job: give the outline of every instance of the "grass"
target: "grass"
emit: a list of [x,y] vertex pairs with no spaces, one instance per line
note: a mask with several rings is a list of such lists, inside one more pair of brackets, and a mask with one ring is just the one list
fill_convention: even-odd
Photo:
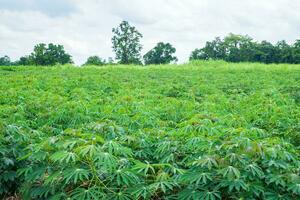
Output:
[[[137,66],[114,66],[77,68],[70,66],[40,67],[0,67],[0,146],[4,164],[0,165],[0,169],[5,175],[0,175],[0,187],[2,183],[2,196],[9,196],[16,192],[22,196],[37,199],[54,198],[95,199],[99,198],[128,199],[174,198],[185,199],[215,199],[248,198],[275,199],[276,195],[289,199],[298,199],[300,192],[299,178],[300,112],[300,65],[270,65],[247,63],[235,64],[218,61],[195,61],[185,65]],[[202,169],[210,174],[205,180],[193,181],[194,173],[199,174]],[[257,166],[257,175],[250,176],[246,166]],[[244,164],[239,163],[238,158],[231,160],[225,158],[233,153],[240,155]],[[49,180],[49,177],[59,171],[65,173],[62,177]],[[71,174],[80,171],[63,171],[73,167],[83,169],[82,174]],[[116,178],[117,170],[127,170],[124,177]],[[97,154],[99,151],[106,152],[110,159]],[[127,159],[127,165],[119,164],[123,159]],[[34,176],[33,171],[41,170],[40,174]],[[41,165],[48,169],[39,169]],[[58,142],[51,143],[51,139]]]

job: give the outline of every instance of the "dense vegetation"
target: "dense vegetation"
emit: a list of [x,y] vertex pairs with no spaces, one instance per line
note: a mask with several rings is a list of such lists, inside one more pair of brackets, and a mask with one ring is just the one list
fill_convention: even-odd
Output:
[[71,55],[65,52],[63,45],[56,45],[52,43],[50,43],[47,45],[43,43],[42,43],[35,45],[33,51],[30,55],[24,56],[23,56],[18,60],[14,62],[10,60],[9,56],[0,57],[0,66],[9,66],[16,65],[14,66],[24,65],[51,66],[59,64],[69,64],[73,63]]
[[130,26],[130,24],[126,21],[122,21],[120,25],[116,28],[112,29],[113,34],[114,34],[112,38],[112,48],[116,55],[116,60],[121,64],[140,64],[141,62],[141,54],[142,46],[140,42],[142,35],[134,26]]
[[273,63],[281,63],[300,64],[300,40],[297,40],[294,44],[290,45],[284,40],[278,42],[274,45],[267,41],[258,42],[253,40],[252,37],[240,35],[230,34],[222,40],[218,36],[215,40],[206,43],[205,47],[193,51],[190,57],[190,60],[223,60],[231,62],[250,62]]
[[98,56],[90,56],[87,60],[85,64],[83,65],[88,65],[101,66],[106,64],[106,61]]
[[[222,60],[230,62],[246,62],[275,63],[279,63],[300,64],[300,40],[296,40],[294,44],[290,45],[284,40],[278,42],[274,45],[267,41],[258,42],[247,36],[232,34],[230,34],[223,39],[219,37],[210,42],[206,42],[205,47],[197,49],[191,52],[190,60]],[[177,62],[177,57],[175,56],[176,50],[170,43],[158,42],[156,46],[145,54],[142,59],[141,53],[142,47],[140,41],[143,36],[135,27],[130,25],[127,21],[122,21],[118,27],[112,29],[112,48],[115,54],[115,61],[110,57],[107,62],[98,56],[90,56],[83,65],[93,65],[98,66],[116,64],[143,64],[147,65],[152,64],[168,64]],[[0,66],[21,65],[45,65],[52,66],[58,64],[62,64],[73,63],[70,55],[64,51],[64,47],[61,45],[55,45],[51,43],[47,47],[44,43],[35,45],[33,53],[29,56],[24,56],[13,63],[8,56],[0,57]]]
[[228,199],[300,199],[300,161],[299,154],[300,136],[300,65],[231,64],[222,62],[197,62],[181,66],[153,66],[145,68],[130,66],[112,66],[97,68],[90,67],[76,68],[70,66],[42,67],[0,67],[0,198],[14,196],[18,196],[24,199],[135,199],[203,199],[207,200]]
[[176,56],[172,55],[175,54],[176,50],[170,43],[167,43],[159,42],[157,45],[143,56],[145,65],[150,64],[168,64],[172,62],[176,62],[178,60]]

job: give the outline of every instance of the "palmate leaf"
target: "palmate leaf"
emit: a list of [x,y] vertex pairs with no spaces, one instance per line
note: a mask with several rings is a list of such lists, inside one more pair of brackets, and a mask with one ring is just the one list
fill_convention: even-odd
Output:
[[250,164],[246,166],[245,170],[250,172],[254,177],[256,176],[260,178],[263,178],[264,176],[264,174],[262,170],[257,164],[253,163],[254,164]]
[[221,188],[222,187],[228,188],[229,193],[230,192],[234,191],[234,190],[239,192],[239,191],[243,190],[247,191],[248,189],[248,187],[246,183],[241,179],[235,179],[231,180],[224,180],[219,184]]
[[168,174],[181,175],[186,171],[184,170],[172,165],[167,165],[165,168],[165,170]]
[[149,173],[155,174],[155,170],[153,166],[149,163],[147,163],[137,162],[137,163],[133,168],[134,171],[135,169],[138,173],[142,173],[146,176]]
[[47,169],[47,167],[45,166],[36,166],[32,168],[32,167],[23,168],[19,170],[18,171],[18,175],[23,175],[25,176],[25,180],[28,181],[34,181],[40,179],[44,176]]
[[27,155],[31,157],[29,158],[33,160],[37,160],[41,161],[46,159],[49,154],[48,152],[39,150],[36,150],[29,155]]
[[55,193],[54,187],[48,186],[40,186],[38,187],[32,188],[30,192],[31,197],[33,198],[37,198],[46,199],[51,195]]
[[295,157],[289,152],[285,150],[280,152],[279,153],[279,157],[284,160],[287,161],[295,161]]
[[58,193],[57,191],[57,193],[50,197],[49,200],[59,200],[68,199],[68,198],[67,194],[63,193]]
[[205,156],[207,155],[204,156],[199,158],[193,162],[193,164],[199,166],[203,167],[207,167],[208,169],[212,169],[213,167],[217,167],[218,165],[218,164],[214,156]]
[[94,144],[89,144],[91,145],[81,146],[77,149],[79,149],[79,154],[84,157],[84,156],[89,155],[91,157],[92,157],[98,152],[100,152],[100,148],[99,146]]
[[69,184],[70,182],[75,184],[79,181],[81,182],[89,179],[90,172],[89,171],[85,169],[75,168],[70,168],[72,169],[67,169],[62,172],[63,177],[66,184]]
[[262,195],[264,195],[265,191],[265,189],[261,183],[251,182],[253,183],[249,184],[249,193],[254,194],[254,196],[259,197]]
[[265,197],[265,199],[270,200],[292,200],[292,198],[290,198],[289,194],[281,194],[277,191],[273,191],[271,192],[266,192]]
[[104,138],[99,135],[96,135],[92,133],[82,133],[79,135],[82,139],[83,137],[83,140],[87,140],[87,139],[95,143],[99,144],[103,144],[105,142]]
[[17,175],[15,171],[5,171],[1,173],[0,181],[4,180],[3,181],[5,182],[10,181],[14,181],[16,179]]
[[194,131],[194,126],[192,125],[187,125],[182,128],[185,133],[190,133]]
[[77,138],[75,141],[75,139],[64,141],[63,147],[66,149],[73,149],[75,145],[76,145],[80,142],[77,140],[81,140]]
[[117,200],[131,200],[135,199],[133,198],[131,193],[126,192],[122,191],[121,191],[117,193],[115,193],[111,196],[109,196],[110,199]]
[[216,191],[205,191],[201,193],[200,199],[203,200],[214,200],[221,199],[221,197],[220,192]]
[[78,200],[98,200],[105,199],[106,195],[98,187],[94,186],[95,187],[87,188],[88,189],[82,188],[78,188],[74,190],[71,194],[71,199]]
[[117,158],[111,154],[107,152],[97,152],[93,158],[94,158],[94,161],[97,167],[102,168],[103,168],[108,171],[112,171],[116,169],[117,167]]
[[48,174],[50,175],[45,179],[45,185],[49,185],[54,184],[57,182],[58,182],[62,179],[63,179],[62,171],[57,171],[52,174]]
[[159,161],[162,163],[173,163],[175,160],[175,155],[172,153],[168,154],[166,156],[162,157],[163,158]]
[[116,182],[118,186],[124,185],[128,185],[126,186],[132,185],[138,182],[139,182],[139,178],[133,173],[129,171],[125,170],[119,170],[121,169],[117,170],[115,174],[116,174],[115,176]]
[[230,179],[237,178],[241,177],[240,176],[240,171],[236,168],[232,166],[229,166],[221,170],[221,175],[222,173],[223,177],[226,177]]
[[33,170],[32,166],[27,166],[26,168],[22,168],[18,169],[17,173],[19,177],[20,176],[25,176],[25,177],[29,174],[31,174]]
[[155,151],[155,155],[160,155],[165,153],[169,151],[170,150],[172,145],[176,145],[174,144],[173,144],[169,141],[164,141],[157,144],[157,149]]
[[300,184],[299,183],[297,184],[292,184],[292,185],[288,187],[288,190],[292,192],[297,195],[299,195],[299,199],[300,197]]
[[278,169],[287,169],[288,167],[288,163],[284,162],[280,160],[269,160],[265,162],[268,167],[274,167]]
[[212,181],[212,178],[211,173],[204,172],[190,171],[192,172],[188,172],[180,176],[179,181],[184,182],[196,184],[206,184],[210,181]]
[[[14,164],[14,160],[11,159],[6,157],[3,157],[2,160],[3,163],[8,166],[13,166]],[[0,150],[1,152],[1,147]]]
[[240,155],[236,153],[231,153],[229,154],[224,158],[230,161],[228,162],[232,163],[231,164],[239,162],[239,163],[244,164],[245,162],[244,158]]
[[187,188],[183,190],[179,193],[178,198],[178,199],[183,200],[199,200],[201,196],[201,192],[200,191],[188,188]]
[[67,163],[71,162],[75,162],[77,158],[77,155],[73,152],[63,151],[59,151],[50,156],[50,160],[51,160],[55,162],[63,163],[63,162]]
[[281,186],[285,187],[286,185],[286,184],[283,178],[283,175],[271,174],[266,177],[266,182],[269,184],[273,183],[274,184],[277,186]]
[[148,187],[150,186],[138,185],[135,189],[134,188],[132,193],[136,200],[137,199],[149,199],[151,196],[153,192],[152,188]]
[[149,186],[150,189],[156,192],[157,191],[159,191],[157,190],[164,192],[162,193],[167,193],[167,191],[172,191],[174,186],[178,185],[177,184],[173,182],[169,181],[158,181],[160,182],[156,182],[150,185]]
[[108,151],[110,154],[115,155],[131,156],[132,154],[132,153],[131,149],[128,148],[123,146],[116,142],[111,140],[111,141],[106,142],[103,146],[103,150]]

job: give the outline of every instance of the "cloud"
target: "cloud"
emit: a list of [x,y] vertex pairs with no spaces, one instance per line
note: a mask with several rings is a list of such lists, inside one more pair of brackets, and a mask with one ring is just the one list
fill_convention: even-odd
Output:
[[68,52],[73,55],[75,62],[81,65],[89,55],[98,55],[105,58],[114,56],[111,47],[112,28],[117,26],[123,20],[127,20],[136,27],[144,36],[142,40],[144,54],[158,42],[162,41],[169,42],[177,48],[177,54],[180,62],[186,61],[193,49],[203,46],[207,40],[210,40],[217,36],[224,36],[231,32],[239,34],[247,34],[257,40],[267,40],[274,42],[284,39],[290,43],[299,38],[300,26],[300,2],[296,0],[241,0],[203,0],[199,1],[193,0],[154,0],[150,1],[144,0],[26,0],[0,0],[0,56],[7,54],[14,59],[31,52],[35,44],[41,42],[49,43],[50,42],[63,44]]
[[35,11],[43,13],[52,17],[63,16],[67,15],[73,12],[77,9],[76,8],[72,3],[71,1],[67,0],[1,0],[1,4],[0,8],[1,10],[20,11],[18,12],[25,11]]

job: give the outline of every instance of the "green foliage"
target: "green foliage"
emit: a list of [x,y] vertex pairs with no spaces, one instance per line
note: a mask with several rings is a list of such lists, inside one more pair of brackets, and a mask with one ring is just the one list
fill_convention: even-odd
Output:
[[15,65],[27,66],[28,65],[33,65],[33,61],[31,56],[21,56],[23,57],[19,57],[21,58],[15,62]]
[[300,50],[299,41],[297,41],[292,45],[287,44],[286,41],[280,41],[275,45],[269,42],[265,41],[259,42],[253,41],[253,39],[246,35],[247,36],[233,34],[231,33],[222,40],[218,37],[212,41],[206,42],[206,46],[200,49],[196,49],[191,53],[190,60],[223,60],[231,62],[251,62],[274,63],[285,63],[300,64]]
[[112,31],[114,35],[112,38],[112,47],[116,55],[116,60],[118,60],[120,64],[139,64],[141,63],[140,59],[141,55],[140,54],[142,47],[140,43],[140,39],[142,38],[142,34],[136,30],[137,29],[133,26],[129,26],[131,25],[126,21],[122,21],[120,25],[116,28],[113,28]]
[[24,199],[120,199],[124,200],[139,199],[201,199],[208,200],[231,199],[286,199],[295,200],[300,198],[299,155],[299,121],[300,117],[299,102],[294,98],[298,88],[300,70],[298,65],[235,64],[218,61],[195,61],[189,64],[180,66],[166,66],[142,68],[131,66],[111,66],[100,68],[75,68],[64,66],[56,66],[52,68],[20,67],[0,67],[1,91],[0,103],[0,199],[16,196]]
[[83,65],[90,65],[101,66],[106,64],[106,61],[105,60],[100,58],[101,57],[95,56],[90,56],[87,60],[85,64]]
[[7,56],[2,56],[4,57],[0,57],[0,66],[10,66],[12,64],[10,58]]
[[66,53],[63,46],[61,45],[56,45],[51,43],[47,45],[42,43],[40,43],[35,46],[33,51],[30,56],[21,57],[19,61],[16,62],[16,64],[23,65],[38,65],[49,66],[57,64],[64,64],[73,63],[73,62],[70,55]]
[[143,56],[145,64],[168,64],[172,62],[176,62],[177,60],[178,59],[174,56],[173,55],[176,51],[176,49],[169,43],[167,43],[159,42],[157,45]]

